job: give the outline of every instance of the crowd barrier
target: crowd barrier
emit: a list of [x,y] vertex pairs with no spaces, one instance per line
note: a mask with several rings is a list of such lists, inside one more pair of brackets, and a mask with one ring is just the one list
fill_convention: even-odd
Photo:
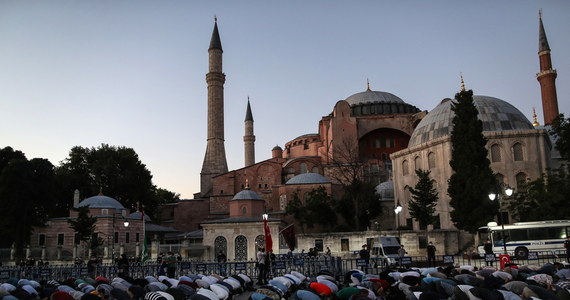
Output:
[[[348,270],[359,269],[371,274],[378,274],[388,267],[427,267],[427,256],[408,256],[398,259],[398,266],[388,266],[383,259],[373,257],[369,259],[331,257],[327,256],[319,256],[317,257],[297,257],[291,258],[281,257],[271,263],[269,273],[274,277],[296,271],[309,276],[315,276],[321,271],[326,270],[337,276],[344,275]],[[12,277],[38,280],[48,280],[53,279],[62,281],[71,278],[79,278],[88,276],[88,268],[84,265],[51,265],[47,266],[0,266],[0,282],[4,282]],[[224,276],[240,273],[246,274],[254,279],[257,275],[256,261],[230,262],[221,263],[210,261],[201,262],[197,261],[178,261],[176,268],[176,276],[188,274],[217,274]],[[499,266],[497,253],[494,260],[477,257],[445,255],[436,256],[436,266],[455,265],[469,265],[477,267],[483,267],[487,265]],[[511,262],[521,265],[533,264],[540,265],[549,262],[561,262],[566,260],[566,253],[561,251],[530,252],[526,259],[511,257]],[[160,265],[155,262],[148,262],[143,264],[137,263],[131,264],[128,275],[134,278],[139,278],[151,275],[157,277],[161,274]],[[97,267],[94,275],[110,278],[117,276],[118,269],[116,265],[102,264]]]

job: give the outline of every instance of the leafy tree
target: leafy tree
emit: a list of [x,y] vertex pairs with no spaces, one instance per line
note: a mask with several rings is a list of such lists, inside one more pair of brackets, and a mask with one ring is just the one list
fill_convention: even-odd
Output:
[[21,151],[15,150],[9,146],[4,148],[0,149],[0,173],[1,173],[3,169],[7,166],[10,161],[14,159],[26,159],[25,155]]
[[296,221],[302,226],[307,226],[307,228],[314,228],[316,224],[328,229],[332,228],[336,223],[336,214],[332,208],[332,197],[327,192],[325,188],[321,186],[308,192],[305,198],[305,203],[303,204],[299,196],[298,191],[294,193],[293,198],[289,203],[286,209],[286,215],[293,215]]
[[410,192],[412,196],[409,205],[409,211],[411,216],[421,224],[426,226],[433,223],[436,220],[434,215],[438,199],[438,193],[434,186],[435,180],[430,178],[431,171],[427,170],[417,169],[415,171],[419,179],[414,188],[408,186],[406,187]]
[[78,239],[85,244],[89,244],[93,236],[95,229],[95,224],[97,220],[95,217],[89,217],[89,206],[82,206],[84,207],[74,208],[78,213],[77,219],[69,219],[67,220],[71,227],[75,232]]
[[498,211],[498,205],[488,198],[488,193],[494,190],[497,185],[497,181],[491,169],[486,146],[487,140],[482,133],[482,122],[477,118],[478,112],[474,104],[472,90],[463,90],[455,96],[455,102],[450,106],[455,115],[453,119],[453,129],[451,135],[451,142],[452,148],[450,165],[454,173],[450,177],[449,182],[448,193],[451,199],[449,204],[454,208],[451,212],[451,218],[457,228],[470,232],[475,233],[480,226],[484,226]]
[[160,204],[173,203],[180,201],[180,194],[172,192],[166,189],[160,188],[159,187],[156,191],[157,196]]
[[50,211],[51,206],[54,201],[53,193],[54,185],[54,166],[46,159],[35,158],[31,160],[21,159],[13,159],[5,166],[0,174],[0,231],[1,241],[6,242],[14,242],[16,251],[16,260],[18,261],[24,257],[24,246],[29,243],[29,239],[32,233],[34,226],[44,226]]
[[570,175],[564,166],[532,181],[528,182],[524,188],[519,188],[518,192],[514,195],[514,199],[510,203],[509,210],[512,212],[514,217],[521,221],[552,220],[567,219],[570,214],[570,208],[568,205],[568,199],[570,199]]
[[570,159],[570,118],[565,118],[564,114],[560,114],[557,118],[554,119],[551,125],[552,127],[548,132],[556,138],[555,146],[556,150],[558,150],[561,155],[562,159],[569,161]]
[[78,146],[72,148],[69,155],[56,170],[63,201],[57,206],[59,216],[66,215],[72,205],[74,189],[78,189],[83,197],[95,195],[101,191],[105,194],[116,199],[127,208],[136,209],[139,204],[144,206],[149,213],[154,212],[159,202],[156,189],[152,182],[152,174],[140,160],[136,152],[131,148],[121,146],[119,147],[103,144],[97,148],[85,148]]

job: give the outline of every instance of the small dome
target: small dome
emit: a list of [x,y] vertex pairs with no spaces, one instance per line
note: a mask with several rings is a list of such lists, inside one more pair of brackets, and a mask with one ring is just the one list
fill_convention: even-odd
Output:
[[378,102],[395,103],[406,103],[402,99],[395,95],[387,92],[376,91],[366,90],[368,91],[360,92],[348,97],[345,101],[347,101],[351,106],[358,104]]
[[[497,98],[486,96],[481,96],[473,95],[474,104],[478,110],[478,117],[483,123],[483,132],[515,130],[524,130],[533,129],[532,125],[526,117],[516,108],[507,102]],[[451,108],[453,101],[449,99],[445,99],[424,117],[420,122],[412,134],[409,143],[409,147],[416,146],[437,138],[450,135],[452,130],[452,122],[454,114]]]
[[380,196],[380,200],[382,201],[389,200],[394,200],[394,188],[393,181],[389,180],[390,181],[383,182],[378,185],[375,189],[377,194]]
[[300,174],[290,179],[286,182],[286,185],[301,184],[313,184],[328,183],[332,182],[329,179],[317,173],[303,173],[305,174]]
[[87,206],[90,208],[108,208],[121,209],[125,209],[125,208],[121,203],[114,199],[110,197],[101,195],[97,195],[89,198],[87,198],[80,202],[77,206],[78,207],[82,207]]
[[276,145],[276,146],[272,148],[272,151],[276,151],[275,150],[279,151],[283,151],[283,150],[280,146]]
[[231,199],[234,200],[263,200],[257,193],[249,189],[245,189],[235,194],[235,196]]

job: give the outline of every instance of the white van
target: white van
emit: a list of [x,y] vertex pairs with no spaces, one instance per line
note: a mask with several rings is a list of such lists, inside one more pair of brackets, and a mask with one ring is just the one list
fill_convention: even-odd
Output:
[[401,245],[397,237],[391,236],[381,236],[374,239],[372,247],[371,256],[372,260],[376,259],[376,264],[380,266],[394,266],[399,264],[399,258],[398,251]]

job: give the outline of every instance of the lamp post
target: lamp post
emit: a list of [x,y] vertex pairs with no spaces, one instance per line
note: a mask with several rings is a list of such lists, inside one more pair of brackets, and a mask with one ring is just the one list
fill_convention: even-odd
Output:
[[397,204],[394,209],[395,214],[396,218],[396,227],[398,231],[398,238],[400,238],[399,214],[403,209],[398,200]]
[[[114,212],[112,216],[112,229],[113,227],[112,234],[113,241],[112,246],[112,252],[111,256],[113,265],[115,262],[114,258],[115,252],[115,242],[116,244],[115,235],[115,224],[116,212]],[[129,223],[127,219],[120,213],[121,216],[124,220],[123,225],[126,227],[130,226],[129,225]]]
[[488,195],[490,200],[493,201],[497,199],[499,206],[499,220],[501,223],[501,227],[502,229],[501,234],[503,246],[504,254],[507,254],[507,250],[505,238],[504,224],[503,215],[501,211],[501,197],[503,193],[503,191],[505,195],[509,197],[513,194],[513,189],[509,187],[511,186],[505,185],[500,187],[500,192],[496,194],[495,193],[491,193]]

